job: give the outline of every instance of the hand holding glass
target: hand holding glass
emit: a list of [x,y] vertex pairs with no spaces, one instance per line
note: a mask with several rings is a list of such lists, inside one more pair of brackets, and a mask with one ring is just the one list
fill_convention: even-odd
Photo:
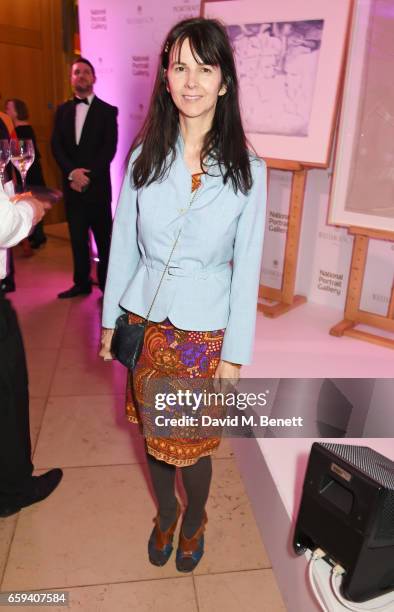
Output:
[[10,158],[10,145],[9,140],[0,139],[0,177],[1,185],[4,186],[4,172],[6,167],[9,162]]
[[12,139],[10,142],[11,154],[11,162],[20,173],[22,180],[22,188],[24,192],[26,188],[26,176],[29,169],[34,162],[35,154],[33,141],[29,139],[23,140]]

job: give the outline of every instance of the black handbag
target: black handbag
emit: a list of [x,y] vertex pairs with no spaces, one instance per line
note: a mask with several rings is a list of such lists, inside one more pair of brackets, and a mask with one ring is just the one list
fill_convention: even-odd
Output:
[[[179,239],[183,227],[181,227],[176,238],[153,299],[146,318],[142,322],[129,324],[128,319],[129,314],[123,314],[118,317],[115,324],[115,329],[112,337],[110,350],[114,358],[127,368],[133,370],[137,363],[142,351],[146,327],[148,323],[150,314],[158,294],[160,288],[168,268],[173,254]],[[193,194],[186,212],[190,209],[198,189],[196,189]]]
[[111,343],[111,352],[116,360],[129,369],[132,370],[135,366],[140,356],[143,347],[145,331],[147,320],[140,323],[128,324],[128,314],[122,314],[116,321],[115,328]]

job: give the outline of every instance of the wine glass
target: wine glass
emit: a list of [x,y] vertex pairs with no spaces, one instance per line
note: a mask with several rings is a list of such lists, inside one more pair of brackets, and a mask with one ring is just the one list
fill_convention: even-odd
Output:
[[35,154],[33,142],[31,139],[19,140],[13,138],[10,142],[11,154],[11,162],[20,173],[22,180],[22,190],[26,191],[26,176],[29,169],[33,163],[35,158]]
[[9,140],[4,139],[0,139],[0,177],[1,185],[4,186],[4,175],[5,169],[10,159],[10,145]]

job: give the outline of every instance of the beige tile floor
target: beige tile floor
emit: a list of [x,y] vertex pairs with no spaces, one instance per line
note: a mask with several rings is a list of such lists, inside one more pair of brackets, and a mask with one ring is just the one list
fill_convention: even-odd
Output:
[[31,429],[36,471],[60,465],[64,471],[64,478],[58,489],[44,502],[22,510],[19,515],[0,520],[0,583],[2,591],[64,589],[70,592],[70,609],[89,611],[186,612],[279,612],[285,609],[228,441],[224,441],[214,460],[214,474],[207,511],[209,518],[206,535],[206,553],[193,575],[178,574],[173,557],[164,568],[153,567],[147,560],[146,548],[155,510],[152,492],[148,480],[143,443],[137,428],[129,425],[123,415],[123,397],[125,374],[120,364],[100,362],[96,357],[100,314],[100,295],[97,289],[87,298],[62,301],[56,299],[56,293],[70,285],[70,258],[68,242],[52,237],[46,246],[28,260],[17,254],[17,292],[11,296],[19,314],[27,350],[31,389]]

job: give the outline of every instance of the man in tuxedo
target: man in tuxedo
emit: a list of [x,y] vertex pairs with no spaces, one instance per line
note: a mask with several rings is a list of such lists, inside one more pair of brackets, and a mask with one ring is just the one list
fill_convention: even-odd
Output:
[[75,97],[59,106],[56,113],[52,141],[52,150],[55,158],[63,173],[65,205],[71,240],[74,266],[74,285],[69,289],[58,294],[59,299],[70,298],[91,293],[89,234],[89,228],[93,233],[97,245],[99,261],[97,273],[100,289],[104,291],[108,262],[112,226],[110,164],[116,152],[117,140],[117,109],[95,96],[93,89],[96,79],[94,67],[87,59],[79,57],[71,65],[71,84]]

